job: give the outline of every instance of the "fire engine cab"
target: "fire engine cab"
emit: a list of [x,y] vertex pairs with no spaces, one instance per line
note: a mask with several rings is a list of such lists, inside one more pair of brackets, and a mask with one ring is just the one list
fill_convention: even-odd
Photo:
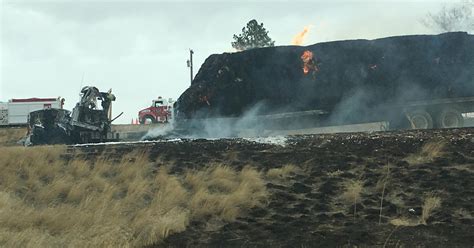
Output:
[[149,107],[139,111],[138,117],[141,124],[160,123],[165,123],[169,122],[172,118],[172,109],[173,101],[170,97],[168,100],[163,98],[161,96],[157,99],[152,101],[152,105]]

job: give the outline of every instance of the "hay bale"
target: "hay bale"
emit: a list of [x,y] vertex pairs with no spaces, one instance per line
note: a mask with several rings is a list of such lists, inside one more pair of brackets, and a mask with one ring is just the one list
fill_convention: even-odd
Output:
[[[318,109],[329,111],[345,109],[354,116],[364,115],[366,119],[376,119],[384,112],[382,106],[386,107],[404,103],[409,101],[451,97],[474,96],[474,36],[463,32],[455,32],[436,35],[419,35],[392,37],[373,40],[351,40],[320,43],[304,47],[294,46],[284,46],[249,50],[241,52],[212,55],[207,58],[190,86],[179,98],[177,102],[178,116],[182,118],[226,116],[239,116],[257,103],[263,103],[262,114],[268,113]],[[306,50],[313,53],[312,67],[307,75],[303,71],[304,63],[301,57]]]

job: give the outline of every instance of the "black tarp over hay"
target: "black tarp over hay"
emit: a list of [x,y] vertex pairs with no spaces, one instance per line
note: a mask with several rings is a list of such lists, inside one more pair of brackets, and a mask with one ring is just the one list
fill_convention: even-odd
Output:
[[[192,84],[179,98],[177,102],[178,116],[186,118],[220,116],[239,116],[259,102],[261,106],[260,114],[315,109],[326,110],[341,116],[375,116],[367,114],[381,112],[382,106],[389,106],[409,101],[451,97],[474,96],[474,36],[461,32],[436,35],[422,35],[391,37],[373,40],[355,40],[327,42],[304,47],[294,46],[285,46],[256,49],[234,53],[225,53],[208,57],[196,76]],[[313,52],[313,61],[319,71],[312,70],[307,74],[303,73],[303,62],[301,56],[307,50]]]

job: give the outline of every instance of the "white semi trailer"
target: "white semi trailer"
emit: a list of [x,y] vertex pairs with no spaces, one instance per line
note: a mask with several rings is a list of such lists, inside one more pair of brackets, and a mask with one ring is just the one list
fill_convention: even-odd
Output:
[[64,102],[64,98],[58,97],[56,98],[36,98],[16,99],[12,99],[7,102],[0,102],[0,126],[28,125],[28,116],[30,112],[38,110],[51,108],[62,109]]

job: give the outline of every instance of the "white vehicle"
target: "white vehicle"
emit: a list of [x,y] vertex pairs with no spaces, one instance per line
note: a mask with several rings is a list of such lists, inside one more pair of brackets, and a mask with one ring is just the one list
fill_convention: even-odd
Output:
[[43,109],[53,108],[62,109],[64,104],[64,98],[57,97],[59,98],[38,98],[16,99],[12,99],[7,102],[0,102],[0,126],[17,125],[27,125],[28,120],[28,116],[30,112]]

